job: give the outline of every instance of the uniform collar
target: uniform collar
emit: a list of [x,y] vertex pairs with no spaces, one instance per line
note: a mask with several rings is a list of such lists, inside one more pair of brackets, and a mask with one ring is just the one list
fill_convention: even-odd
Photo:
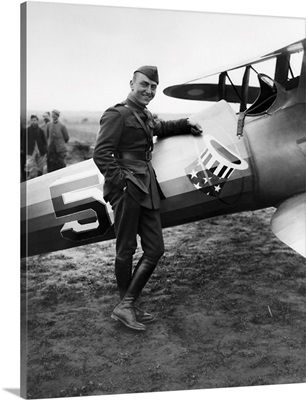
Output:
[[143,111],[148,109],[144,106],[139,104],[136,99],[135,99],[131,93],[129,93],[129,94],[126,101],[127,105],[133,108],[137,111]]

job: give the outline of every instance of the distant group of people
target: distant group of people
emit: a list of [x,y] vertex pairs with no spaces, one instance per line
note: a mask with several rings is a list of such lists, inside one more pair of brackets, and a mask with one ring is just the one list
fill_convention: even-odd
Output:
[[30,115],[30,127],[21,127],[21,179],[22,181],[34,178],[47,172],[51,172],[66,167],[67,143],[69,140],[69,136],[67,128],[63,123],[59,121],[60,113],[59,111],[54,109],[51,114],[48,112],[43,113],[43,123],[39,125],[39,119],[37,115]]

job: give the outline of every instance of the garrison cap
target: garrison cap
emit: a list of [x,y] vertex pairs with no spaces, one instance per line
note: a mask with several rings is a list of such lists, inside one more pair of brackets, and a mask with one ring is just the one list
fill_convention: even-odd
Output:
[[156,66],[143,66],[139,68],[133,73],[139,72],[145,75],[150,79],[158,84],[159,84],[159,80],[158,71]]
[[60,112],[58,110],[54,109],[53,108],[52,113],[53,113],[59,116],[60,116]]

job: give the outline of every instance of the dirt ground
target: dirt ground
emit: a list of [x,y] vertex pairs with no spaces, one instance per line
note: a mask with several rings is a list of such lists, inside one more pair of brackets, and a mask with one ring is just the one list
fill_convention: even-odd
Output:
[[23,277],[26,281],[28,289],[27,393],[29,398],[41,398],[149,392],[295,383],[305,382],[305,310],[306,276],[305,259],[282,244],[270,231],[269,222],[274,209],[265,210],[215,218],[164,230],[166,252],[141,296],[140,305],[156,315],[156,321],[148,326],[146,332],[136,332],[109,318],[118,298],[113,270],[114,256],[114,240],[30,258],[22,263]]

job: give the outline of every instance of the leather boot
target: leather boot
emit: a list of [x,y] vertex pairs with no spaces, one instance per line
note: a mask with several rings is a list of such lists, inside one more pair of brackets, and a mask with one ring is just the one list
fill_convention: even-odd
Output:
[[[153,322],[155,320],[155,316],[143,310],[139,307],[135,305],[134,306],[135,312],[137,321],[144,324]],[[144,257],[143,255],[139,260],[134,270],[132,277],[132,280],[136,272],[141,264]]]
[[[124,260],[116,258],[115,263],[115,273],[119,295],[121,300],[123,299],[126,292],[132,279],[132,257]],[[144,324],[153,322],[155,319],[154,315],[150,314],[143,310],[138,307],[139,306],[134,305],[136,317],[136,320],[141,323]],[[139,266],[142,262],[143,257],[141,257],[138,262],[134,270],[133,277]]]
[[136,316],[134,305],[139,295],[149,279],[157,264],[143,257],[139,266],[135,272],[129,287],[124,297],[117,307],[114,310],[111,317],[117,321],[120,321],[124,324],[130,328],[137,330],[146,330],[145,325],[137,321]]
[[138,306],[134,305],[135,313],[137,321],[143,324],[151,323],[151,322],[155,321],[155,317],[154,315],[147,312],[139,308]]
[[134,299],[133,297],[125,296],[124,298],[119,304],[113,311],[111,318],[117,321],[121,322],[128,327],[132,329],[143,331],[146,330],[146,326],[141,323],[137,322],[134,306]]
[[122,300],[130,284],[132,277],[132,257],[130,257],[126,259],[122,259],[116,258],[115,261],[115,273],[117,284],[117,285],[119,292],[120,300]]

